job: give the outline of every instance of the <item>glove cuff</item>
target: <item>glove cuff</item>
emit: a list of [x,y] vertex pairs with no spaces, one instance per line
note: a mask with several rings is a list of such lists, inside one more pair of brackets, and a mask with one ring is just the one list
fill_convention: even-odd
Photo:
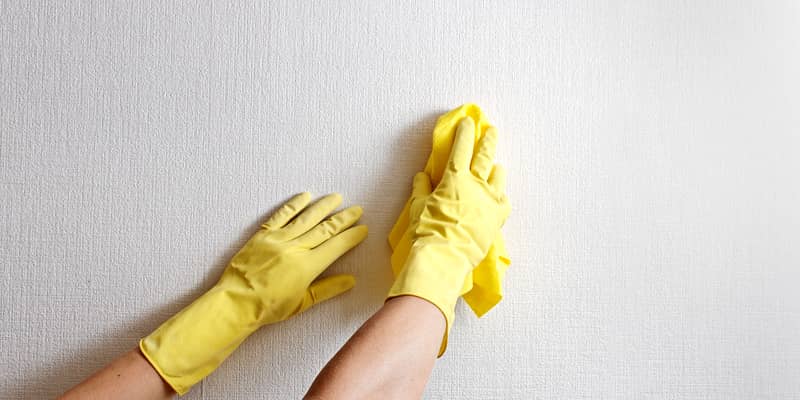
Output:
[[234,300],[240,294],[216,286],[168,320],[139,343],[141,352],[159,374],[179,395],[183,395],[195,384],[215,370],[259,325],[244,316],[257,314],[241,303]]
[[460,295],[465,292],[463,285],[472,268],[466,257],[456,250],[452,244],[445,241],[433,242],[416,241],[413,245],[405,264],[387,295],[387,299],[403,295],[412,295],[427,300],[439,308],[446,320],[446,328],[438,356],[442,356],[446,349],[450,326],[453,322],[455,314],[455,306]]

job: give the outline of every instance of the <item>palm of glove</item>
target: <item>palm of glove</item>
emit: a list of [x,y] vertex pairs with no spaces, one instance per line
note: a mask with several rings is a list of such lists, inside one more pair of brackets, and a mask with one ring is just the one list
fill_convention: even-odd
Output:
[[348,250],[363,240],[367,232],[365,225],[348,229],[362,214],[361,207],[351,207],[320,222],[326,215],[341,203],[341,197],[335,194],[326,197],[304,210],[311,197],[305,193],[295,197],[274,214],[231,260],[218,285],[240,296],[256,301],[257,320],[261,324],[282,321],[307,309],[312,305],[339,294],[351,288],[356,283],[352,275],[337,275],[314,281],[330,264]]
[[304,193],[291,199],[266,221],[261,228],[233,258],[216,285],[140,341],[140,350],[159,374],[178,394],[183,394],[222,363],[250,334],[263,325],[284,320],[320,302],[340,294],[353,287],[355,280],[351,275],[336,275],[314,281],[333,261],[363,240],[368,232],[365,226],[351,227],[361,215],[361,207],[351,207],[325,219],[341,202],[341,197],[337,194],[326,196],[309,207],[310,194]]
[[424,173],[420,173],[415,176],[413,197],[410,210],[411,226],[414,226],[414,241],[427,242],[445,240],[451,245],[459,248],[472,266],[477,265],[484,257],[510,212],[510,204],[504,192],[505,180],[505,172],[501,167],[493,163],[496,139],[495,128],[490,128],[480,142],[478,150],[473,157],[474,131],[474,124],[471,119],[465,118],[459,125],[451,153],[451,157],[439,183],[431,194],[429,177]]
[[419,223],[415,232],[418,239],[433,238],[442,238],[464,250],[471,266],[476,265],[483,259],[510,211],[509,203],[505,195],[496,191],[488,182],[473,175],[468,171],[459,171],[448,169],[444,174],[441,182],[436,189],[425,201],[419,216]]

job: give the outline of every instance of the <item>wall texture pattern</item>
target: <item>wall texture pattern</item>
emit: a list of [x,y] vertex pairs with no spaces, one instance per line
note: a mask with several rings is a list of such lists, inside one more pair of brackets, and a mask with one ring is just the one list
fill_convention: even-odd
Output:
[[431,399],[570,399],[637,398],[696,399],[796,399],[800,394],[800,131],[800,5],[794,1],[615,2],[489,1],[418,2],[102,1],[0,1],[0,369],[0,399],[54,397],[124,351],[214,282],[229,258],[271,209],[298,191],[342,192],[347,204],[362,204],[371,233],[367,241],[332,268],[355,273],[359,281],[354,291],[287,322],[258,331],[221,368],[184,398],[191,399],[299,398],[325,362],[381,303],[391,281],[386,236],[427,156],[436,115],[469,100],[481,105],[500,129],[499,160],[510,168],[509,193],[515,209],[504,230],[513,261],[504,302],[479,321],[461,304],[447,355],[438,362],[425,396]]

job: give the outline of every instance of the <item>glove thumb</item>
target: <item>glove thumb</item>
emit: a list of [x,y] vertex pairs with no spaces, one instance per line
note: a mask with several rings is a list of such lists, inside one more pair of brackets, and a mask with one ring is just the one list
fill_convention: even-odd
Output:
[[341,274],[320,279],[312,283],[307,290],[301,306],[298,313],[302,312],[314,305],[329,299],[345,292],[355,286],[355,277],[347,274]]

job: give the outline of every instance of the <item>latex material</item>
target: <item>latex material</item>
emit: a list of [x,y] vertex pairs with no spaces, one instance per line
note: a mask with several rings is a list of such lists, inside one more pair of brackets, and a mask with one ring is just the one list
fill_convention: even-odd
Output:
[[[475,290],[474,280],[479,279],[481,284],[489,283],[489,290],[477,290],[471,298],[477,306],[490,308],[499,301],[501,280],[508,264],[500,238],[500,230],[510,211],[510,204],[505,194],[505,171],[493,162],[497,135],[496,130],[483,122],[481,112],[475,105],[467,105],[443,116],[437,125],[437,130],[450,127],[454,119],[458,123],[455,136],[447,134],[452,140],[452,148],[448,144],[448,161],[442,164],[437,155],[428,165],[434,173],[442,166],[442,174],[418,173],[414,178],[412,195],[404,211],[406,228],[401,237],[394,241],[393,268],[397,277],[387,297],[412,295],[426,299],[436,305],[446,317],[447,327],[440,350],[440,356],[445,351],[449,329],[455,316],[455,304],[461,295]],[[443,145],[443,139],[434,140],[434,152]],[[481,265],[491,271],[487,274],[475,267]],[[495,293],[495,297],[486,297],[485,292]],[[446,135],[435,133],[435,139]],[[473,116],[480,117],[477,124]],[[439,176],[438,184],[432,180]]]
[[[466,277],[462,290],[463,298],[478,317],[482,316],[502,300],[502,282],[510,263],[502,236],[499,232],[487,254]],[[426,165],[425,170],[434,186],[440,182],[447,163],[458,123],[465,117],[471,118],[475,124],[475,134],[474,139],[476,148],[480,140],[491,126],[486,116],[477,105],[469,103],[461,106],[441,116],[438,120],[433,132],[433,140],[432,151]],[[399,274],[406,261],[410,249],[415,225],[414,216],[418,216],[420,210],[413,210],[412,205],[415,200],[415,194],[411,195],[391,231],[388,239],[393,251],[391,263],[395,277]]]
[[362,241],[367,235],[366,226],[350,227],[361,217],[361,207],[352,207],[322,220],[342,202],[338,194],[328,195],[307,208],[311,195],[303,192],[289,201],[273,214],[233,258],[214,287],[140,341],[140,349],[160,375],[180,394],[186,393],[190,387],[212,372],[253,332],[264,325],[284,320],[304,311],[313,305],[345,292],[354,286],[356,280],[350,275],[340,275],[314,280],[335,260]]

